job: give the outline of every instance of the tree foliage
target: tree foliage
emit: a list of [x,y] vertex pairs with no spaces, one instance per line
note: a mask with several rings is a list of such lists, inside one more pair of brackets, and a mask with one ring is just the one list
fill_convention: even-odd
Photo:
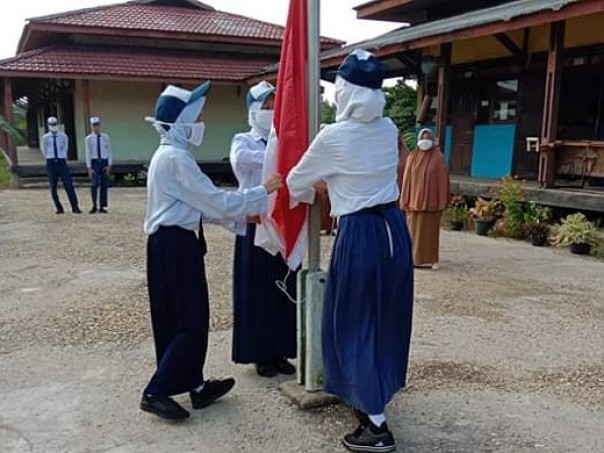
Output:
[[391,118],[398,128],[401,133],[404,134],[405,142],[410,149],[414,145],[417,108],[417,92],[415,88],[409,85],[400,78],[394,86],[384,88],[386,100],[385,115]]
[[336,108],[335,104],[333,104],[325,100],[321,100],[321,123],[326,124],[330,124],[335,122],[336,114]]

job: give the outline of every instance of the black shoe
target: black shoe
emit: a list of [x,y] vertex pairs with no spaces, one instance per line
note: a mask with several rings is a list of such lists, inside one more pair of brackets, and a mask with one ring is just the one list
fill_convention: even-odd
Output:
[[228,393],[235,385],[235,380],[231,378],[221,380],[206,380],[203,389],[199,392],[191,391],[190,394],[191,402],[194,409],[201,409],[210,405],[215,401]]
[[353,407],[352,410],[355,417],[356,417],[360,424],[358,429],[368,427],[371,423],[371,422],[367,414]]
[[277,372],[286,375],[292,375],[296,373],[296,368],[284,358],[280,359],[279,359],[274,362],[274,366]]
[[100,208],[99,213],[103,214],[107,214],[109,212],[105,209],[107,208]]
[[64,214],[64,209],[61,208],[56,210],[56,214],[59,215]]
[[166,419],[173,420],[179,420],[189,417],[190,413],[172,399],[168,397],[164,396],[143,395],[140,405],[140,409]]
[[82,212],[79,208],[75,208],[74,210],[73,208],[73,213],[76,214],[81,214]]
[[97,207],[95,206],[94,205],[90,211],[90,214],[94,214],[97,213]]
[[345,436],[343,440],[343,445],[349,450],[355,452],[382,453],[393,452],[396,448],[394,439],[386,424],[385,424],[379,429],[379,433],[375,432],[372,425],[368,426],[360,425],[355,432]]
[[256,364],[256,371],[259,376],[265,377],[269,378],[274,377],[277,375],[277,370],[275,367],[274,363],[270,362],[262,362]]

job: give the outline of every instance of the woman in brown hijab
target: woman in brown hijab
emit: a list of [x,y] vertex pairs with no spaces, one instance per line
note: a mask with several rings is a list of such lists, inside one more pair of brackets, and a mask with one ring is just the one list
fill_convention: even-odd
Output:
[[406,161],[401,191],[401,206],[407,215],[407,220],[412,239],[414,263],[416,267],[430,267],[437,270],[439,261],[439,245],[440,223],[442,212],[446,209],[450,196],[450,186],[449,177],[444,157],[439,148],[435,143],[433,133],[428,129],[422,129],[418,136],[418,146],[411,154]]

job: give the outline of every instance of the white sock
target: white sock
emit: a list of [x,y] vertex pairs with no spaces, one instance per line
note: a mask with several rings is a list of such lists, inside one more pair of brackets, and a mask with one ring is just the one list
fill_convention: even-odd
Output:
[[368,415],[368,416],[370,420],[375,426],[379,428],[380,427],[386,422],[386,418],[385,413],[380,413],[382,414]]
[[199,386],[197,388],[193,389],[194,392],[199,393],[202,391],[205,385],[205,382],[203,383]]

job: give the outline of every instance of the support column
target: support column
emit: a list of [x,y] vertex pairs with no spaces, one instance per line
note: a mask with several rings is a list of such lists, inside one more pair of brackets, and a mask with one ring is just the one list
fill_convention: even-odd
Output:
[[[4,107],[4,115],[7,122],[14,127],[13,95],[12,88],[12,83],[10,78],[4,78],[4,97],[3,101]],[[8,134],[6,134],[6,150],[12,162],[12,165],[18,165],[18,158],[15,140]]]
[[90,95],[89,80],[83,80],[82,83],[83,88],[84,110],[83,108],[85,118],[84,119],[85,135],[88,130],[89,126],[89,120],[91,116],[91,106]]
[[452,43],[446,43],[441,45],[438,76],[438,102],[436,124],[436,132],[438,145],[444,154],[447,120],[449,91],[450,73],[452,46]]
[[557,133],[562,69],[561,60],[561,52],[564,46],[565,23],[561,21],[552,23],[550,33],[550,44],[548,52],[547,71],[545,85],[545,99],[543,113],[542,129],[540,149],[538,181],[540,185],[546,187],[554,187],[555,183],[556,169],[556,159],[555,142],[557,138]]

